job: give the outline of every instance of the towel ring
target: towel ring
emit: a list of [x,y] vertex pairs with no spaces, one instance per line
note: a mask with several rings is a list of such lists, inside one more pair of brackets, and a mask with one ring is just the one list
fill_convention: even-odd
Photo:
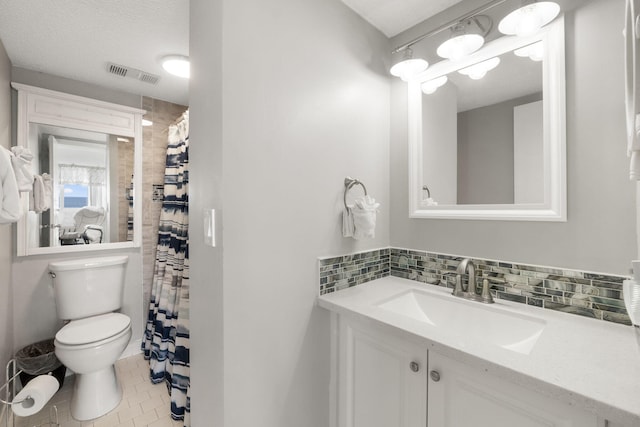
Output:
[[360,181],[356,179],[354,179],[350,177],[346,177],[344,181],[345,190],[344,191],[344,203],[345,209],[349,209],[346,198],[347,198],[347,193],[353,186],[358,185],[362,186],[365,196],[367,196],[367,190],[364,184]]
[[432,198],[431,197],[430,191],[427,185],[423,185],[422,190],[427,192],[427,194],[428,198]]

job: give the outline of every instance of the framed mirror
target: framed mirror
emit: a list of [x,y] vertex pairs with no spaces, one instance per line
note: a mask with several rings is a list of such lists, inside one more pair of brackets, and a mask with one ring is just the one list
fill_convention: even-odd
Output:
[[136,203],[135,192],[141,183],[142,137],[141,124],[142,110],[14,83],[13,87],[18,90],[18,145],[27,148],[33,156],[31,170],[45,185],[29,193],[21,193],[23,215],[18,223],[17,256],[53,253],[101,250],[140,246],[141,203]]
[[409,192],[410,218],[549,221],[566,221],[566,157],[564,27],[563,17],[559,18],[536,34],[525,37],[505,36],[491,42],[475,53],[458,61],[440,61],[408,84],[409,138]]

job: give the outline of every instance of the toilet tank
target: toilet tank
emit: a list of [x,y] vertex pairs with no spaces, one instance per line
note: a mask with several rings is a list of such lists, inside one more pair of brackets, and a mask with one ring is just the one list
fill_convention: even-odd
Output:
[[49,271],[52,278],[58,318],[66,320],[72,320],[107,313],[117,310],[121,307],[123,299],[125,269],[128,259],[128,255],[107,257],[79,259],[49,263]]

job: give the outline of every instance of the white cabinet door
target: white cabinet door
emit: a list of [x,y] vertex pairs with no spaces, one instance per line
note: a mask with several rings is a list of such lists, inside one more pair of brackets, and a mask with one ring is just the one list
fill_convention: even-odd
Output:
[[444,357],[434,352],[429,352],[429,370],[428,427],[598,427],[598,422],[596,416],[563,403],[558,402],[482,371]]
[[338,385],[337,402],[339,427],[426,427],[427,352],[426,348],[390,334],[371,323],[361,324],[340,316],[339,321],[338,362]]

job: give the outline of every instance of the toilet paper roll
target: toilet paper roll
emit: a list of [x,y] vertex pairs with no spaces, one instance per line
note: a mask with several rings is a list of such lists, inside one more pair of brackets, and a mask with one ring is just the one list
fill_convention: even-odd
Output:
[[35,414],[40,411],[56,392],[59,388],[59,384],[57,379],[50,375],[40,375],[28,382],[24,388],[16,395],[12,402],[11,406],[14,414],[21,417],[25,417]]

